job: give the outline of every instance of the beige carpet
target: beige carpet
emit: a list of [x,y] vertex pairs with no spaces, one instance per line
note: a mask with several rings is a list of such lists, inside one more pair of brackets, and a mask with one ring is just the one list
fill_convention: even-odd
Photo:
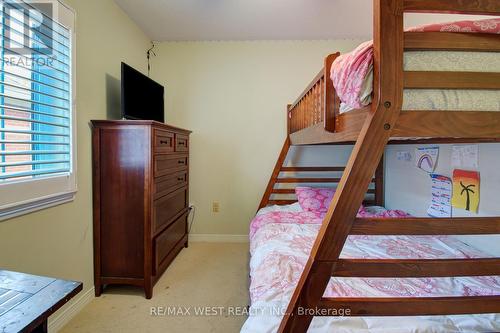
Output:
[[[124,287],[108,287],[100,298],[96,298],[80,313],[61,330],[62,333],[98,332],[170,332],[238,332],[246,318],[244,315],[228,315],[228,311],[235,313],[248,304],[248,244],[212,243],[191,243],[189,248],[182,251],[155,286],[152,300],[146,300],[141,289]],[[195,311],[205,311],[207,306],[213,307],[207,315],[196,315]],[[172,305],[177,315],[168,314],[165,309]],[[162,307],[157,310],[158,316],[151,315],[152,307]],[[187,311],[183,307],[188,307],[189,315],[184,315]]]

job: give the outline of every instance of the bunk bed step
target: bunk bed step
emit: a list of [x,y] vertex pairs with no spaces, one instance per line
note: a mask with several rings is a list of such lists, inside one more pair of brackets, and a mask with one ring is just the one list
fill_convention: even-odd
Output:
[[341,166],[337,167],[283,167],[281,168],[281,172],[343,172],[345,169],[345,167],[339,167]]
[[[278,188],[273,188],[271,192],[271,194],[295,194],[295,189],[293,188],[282,188],[276,189]],[[366,193],[369,194],[375,194],[377,190],[373,189],[368,189]],[[374,201],[367,201],[369,202],[364,202],[366,203],[370,202],[370,203],[374,204]]]
[[336,183],[340,182],[340,178],[279,178],[275,181],[278,183]]
[[483,259],[443,259],[439,260],[421,259],[400,260],[390,259],[375,259],[371,260],[361,259],[342,259],[338,260],[333,273],[334,276],[345,277],[387,277],[391,278],[395,277],[399,278],[414,277],[442,277],[465,276],[485,276],[500,275],[500,258],[487,258]]
[[388,219],[380,219],[360,218],[356,219],[350,233],[352,235],[467,235],[490,234],[500,234],[500,217],[483,217],[481,218],[418,218]]
[[404,74],[404,88],[417,89],[500,89],[500,73],[482,72],[454,72],[432,71],[406,71]]
[[274,194],[295,194],[295,189],[291,188],[292,189],[273,189],[271,193]]
[[[350,316],[415,316],[438,315],[476,314],[485,313],[496,313],[500,312],[500,296],[477,296],[469,297],[424,297],[402,298],[322,298],[319,304],[317,315],[328,315],[327,309],[340,311],[350,309]],[[330,311],[330,316],[334,313],[334,311]]]
[[296,200],[269,200],[268,204],[271,205],[289,205],[294,203],[298,201]]
[[[278,178],[275,183],[338,183],[340,182],[340,178]],[[372,183],[376,181],[375,179],[372,179]]]
[[498,36],[490,34],[464,34],[448,32],[406,32],[404,35],[404,46],[405,50],[444,50],[467,51],[475,51],[498,52],[500,51],[500,39]]
[[478,0],[474,1],[452,0],[442,0],[438,1],[434,0],[403,0],[403,10],[406,12],[441,12],[452,13],[486,15],[491,15],[500,14],[500,3],[496,0]]
[[490,139],[495,138],[500,138],[500,112],[490,111],[424,111],[402,111],[392,133],[392,137],[419,137],[424,138],[428,137],[439,138],[469,138],[473,139],[486,138]]

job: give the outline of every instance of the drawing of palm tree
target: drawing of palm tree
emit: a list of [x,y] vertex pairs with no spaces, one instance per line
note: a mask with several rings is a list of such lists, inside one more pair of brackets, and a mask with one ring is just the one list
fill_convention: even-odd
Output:
[[465,191],[466,195],[466,210],[470,210],[470,196],[471,192],[472,194],[476,193],[471,188],[476,186],[472,184],[467,186],[465,186],[460,180],[460,184],[462,188],[461,195],[463,195]]

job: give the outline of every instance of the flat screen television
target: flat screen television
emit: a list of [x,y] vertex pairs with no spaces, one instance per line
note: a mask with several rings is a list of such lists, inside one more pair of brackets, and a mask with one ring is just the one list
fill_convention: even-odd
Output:
[[121,87],[122,93],[121,110],[123,119],[144,120],[151,120],[161,122],[165,122],[164,111],[164,87],[128,65],[122,62],[121,67]]

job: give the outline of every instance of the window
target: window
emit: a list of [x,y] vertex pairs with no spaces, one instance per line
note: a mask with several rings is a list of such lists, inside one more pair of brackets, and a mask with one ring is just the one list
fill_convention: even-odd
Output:
[[1,61],[0,66],[0,220],[72,200],[76,191],[75,117],[74,96],[74,14],[69,8],[55,0],[0,0],[0,35],[1,39],[0,50]]

